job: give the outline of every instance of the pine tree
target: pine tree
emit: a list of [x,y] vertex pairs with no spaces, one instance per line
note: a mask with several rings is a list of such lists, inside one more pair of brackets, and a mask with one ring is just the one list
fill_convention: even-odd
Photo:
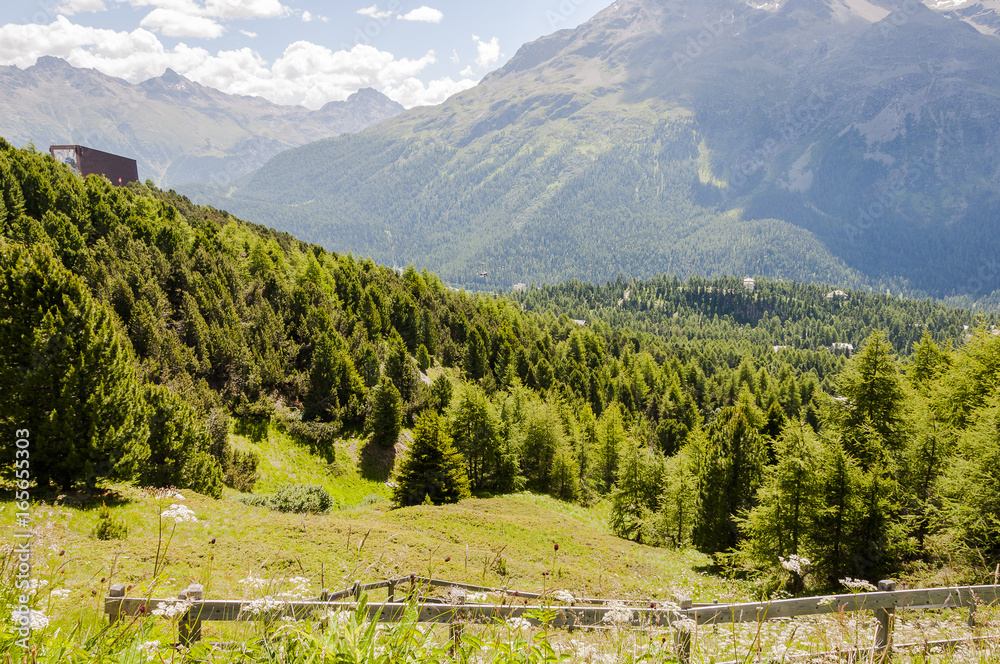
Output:
[[483,377],[487,369],[487,353],[484,341],[478,330],[474,328],[469,336],[463,363],[463,369],[472,379],[477,380]]
[[44,244],[30,249],[0,242],[0,387],[4,396],[0,409],[0,422],[10,429],[29,429],[32,442],[31,471],[41,488],[53,481],[65,489],[84,481],[91,487],[98,478],[130,478],[149,453],[141,394],[128,342],[116,323],[113,311],[92,299],[81,280],[68,272]]
[[470,487],[462,456],[455,448],[445,429],[445,423],[437,412],[427,411],[418,418],[414,431],[414,439],[407,454],[401,462],[395,478],[394,501],[401,506],[419,505],[428,500],[434,504],[453,503],[471,496]]
[[149,431],[148,441],[150,454],[141,467],[138,478],[145,485],[161,487],[169,486],[188,487],[214,497],[220,497],[222,493],[222,476],[221,459],[211,456],[210,451],[212,445],[207,428],[198,418],[195,409],[174,392],[164,386],[148,385],[144,391]]
[[371,416],[368,421],[374,443],[385,448],[391,447],[396,444],[401,428],[403,409],[402,399],[391,380],[383,376],[378,385],[372,393],[372,401]]

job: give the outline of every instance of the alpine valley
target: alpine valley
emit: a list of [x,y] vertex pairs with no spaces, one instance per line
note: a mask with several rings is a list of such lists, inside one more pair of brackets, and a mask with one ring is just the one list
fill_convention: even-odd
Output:
[[993,301],[1000,286],[1000,197],[1000,45],[996,7],[978,2],[944,6],[860,0],[787,0],[775,2],[620,0],[574,30],[563,30],[523,46],[505,66],[439,106],[414,108],[374,127],[285,151],[223,193],[217,188],[186,189],[193,197],[337,250],[371,256],[382,263],[428,267],[453,284],[502,290],[518,282],[599,281],[626,276],[750,274],[951,298],[958,304]]

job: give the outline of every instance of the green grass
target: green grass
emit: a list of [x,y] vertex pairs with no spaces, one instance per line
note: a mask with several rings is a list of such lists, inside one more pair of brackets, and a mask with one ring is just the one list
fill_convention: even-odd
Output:
[[292,438],[271,424],[264,435],[256,442],[245,436],[233,434],[231,438],[236,449],[256,451],[259,457],[258,478],[253,494],[272,493],[284,485],[294,483],[306,483],[320,485],[336,498],[339,505],[347,507],[359,505],[373,497],[388,499],[392,493],[384,483],[372,481],[361,477],[357,470],[358,446],[363,442],[356,438],[341,441],[337,448],[337,461],[331,464],[313,454],[305,447],[296,443]]
[[[185,661],[170,649],[158,650],[160,660],[148,660],[139,646],[150,641],[169,643],[176,639],[176,625],[160,618],[141,619],[108,632],[102,603],[112,583],[127,584],[130,596],[172,597],[191,583],[203,583],[207,598],[252,599],[296,587],[303,599],[317,597],[323,587],[333,590],[348,587],[356,579],[367,581],[412,574],[529,591],[569,590],[574,596],[665,600],[682,593],[700,602],[744,600],[754,594],[750,584],[712,575],[707,557],[691,550],[657,549],[618,539],[607,530],[607,504],[585,507],[527,493],[493,498],[473,498],[454,505],[393,509],[387,500],[366,504],[362,496],[387,492],[384,485],[362,479],[355,468],[358,441],[342,441],[335,467],[316,458],[273,427],[257,443],[236,435],[236,445],[255,448],[261,456],[259,492],[268,492],[289,481],[320,483],[350,506],[322,515],[283,514],[239,503],[235,491],[217,500],[184,490],[183,499],[157,498],[131,486],[110,485],[92,496],[81,493],[45,496],[34,504],[33,577],[45,582],[33,601],[53,622],[41,633],[42,661]],[[204,661],[305,662],[309,653],[351,647],[356,657],[336,661],[375,661],[377,651],[398,661],[441,661],[447,654],[447,630],[428,630],[412,623],[375,632],[356,622],[318,633],[315,623],[273,625],[208,623],[205,639],[239,642],[246,654],[191,650]],[[473,661],[485,652],[494,661],[555,661],[560,652],[577,661],[670,661],[668,633],[618,630],[587,634],[516,629],[497,624],[471,627],[459,661]],[[867,616],[845,615],[771,626],[700,627],[695,639],[694,661],[745,660],[760,648],[777,653],[784,648],[820,650],[867,641]],[[900,637],[930,639],[963,632],[964,614],[901,615]],[[127,539],[100,541],[92,533],[102,504],[128,525]],[[896,661],[990,661],[996,644],[956,655],[898,656]],[[158,514],[173,502],[193,509],[197,522],[161,524]],[[8,547],[0,561],[0,600],[12,601],[13,558]],[[0,539],[15,541],[14,503],[0,501]],[[12,642],[9,622],[0,627],[0,657]],[[980,612],[986,632],[994,631],[995,612]],[[264,579],[262,589],[247,585],[247,578]]]

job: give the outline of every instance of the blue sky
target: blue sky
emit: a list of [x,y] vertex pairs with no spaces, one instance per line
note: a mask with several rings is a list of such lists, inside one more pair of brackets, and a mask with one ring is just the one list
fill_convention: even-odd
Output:
[[30,0],[20,3],[0,3],[0,64],[29,67],[42,55],[62,57],[77,67],[91,67],[135,83],[161,74],[168,67],[200,83],[236,94],[258,94],[278,103],[303,104],[311,108],[342,99],[362,87],[374,87],[408,107],[439,103],[451,94],[474,85],[489,71],[503,65],[523,43],[563,28],[576,27],[609,4],[611,0],[506,0],[502,2],[460,2],[456,0],[366,0],[321,2],[317,0]]

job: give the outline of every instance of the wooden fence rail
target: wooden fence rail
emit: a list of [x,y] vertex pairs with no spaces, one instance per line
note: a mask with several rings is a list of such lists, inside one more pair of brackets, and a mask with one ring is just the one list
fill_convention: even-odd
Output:
[[[126,598],[123,584],[112,585],[104,607],[111,622],[166,607],[182,612],[179,621],[179,642],[186,646],[200,639],[203,621],[245,621],[316,617],[331,611],[358,611],[361,593],[384,588],[389,592],[386,602],[363,605],[369,621],[399,622],[413,603],[395,601],[396,588],[405,583],[409,597],[416,600],[420,586],[457,588],[451,599],[416,603],[416,622],[451,624],[453,638],[460,639],[462,622],[486,622],[498,619],[522,618],[539,625],[539,611],[551,610],[549,626],[572,629],[609,625],[672,629],[679,661],[689,663],[694,626],[787,619],[801,616],[866,611],[873,611],[877,622],[872,646],[879,661],[888,661],[895,609],[914,609],[970,608],[969,624],[973,625],[976,608],[1000,603],[1000,585],[896,590],[894,581],[881,581],[876,592],[721,605],[693,604],[689,598],[678,597],[674,603],[631,602],[603,599],[574,599],[573,604],[527,604],[527,600],[546,599],[552,595],[521,592],[412,576],[365,584],[356,581],[350,588],[333,592],[323,591],[318,601],[206,600],[201,585],[193,584],[175,599]],[[515,600],[509,603],[466,603],[467,591],[504,595]],[[336,601],[348,597],[354,601]]]

